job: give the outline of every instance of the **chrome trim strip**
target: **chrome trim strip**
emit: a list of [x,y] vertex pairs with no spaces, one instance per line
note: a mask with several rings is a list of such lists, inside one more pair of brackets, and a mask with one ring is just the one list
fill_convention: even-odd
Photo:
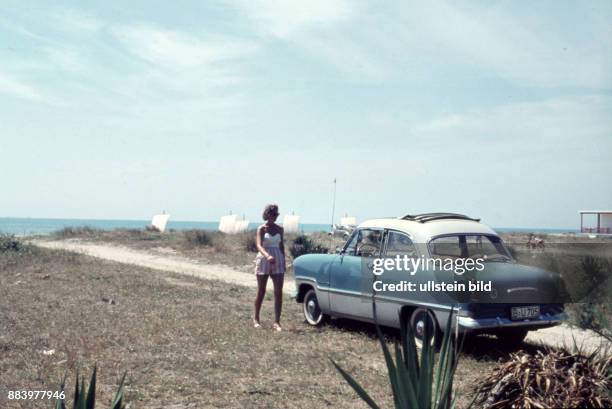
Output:
[[335,289],[335,288],[328,287],[324,290],[333,293],[352,295],[359,297],[366,298],[370,298],[373,296],[370,294],[366,294],[359,292],[348,290]]
[[514,288],[510,288],[506,290],[508,291],[506,292],[511,293],[515,291],[538,291],[538,289],[534,287],[518,287]]
[[329,288],[325,286],[320,286],[317,281],[316,279],[310,277],[300,276],[296,276],[295,278],[296,292],[297,294],[297,289],[301,283],[299,280],[306,281],[315,285],[317,290],[328,292]]
[[431,307],[446,310],[452,310],[453,308],[452,306],[434,303],[430,303],[397,298],[393,297],[376,295],[376,299],[383,301],[388,301],[404,305],[408,305],[421,306]]
[[513,321],[507,318],[502,318],[500,317],[475,319],[471,317],[457,316],[457,321],[458,325],[469,330],[486,329],[510,327],[529,326],[533,326],[556,325],[567,319],[567,313],[561,313],[553,315],[547,313],[539,316],[537,319],[533,320]]
[[[452,310],[453,306],[409,300],[392,297],[376,295],[377,300],[392,302],[404,305],[408,304],[418,306],[423,306],[436,308],[446,310]],[[298,279],[299,279],[315,283],[318,290],[334,293],[357,296],[363,298],[371,298],[373,294],[364,294],[360,292],[338,289],[325,286],[320,286],[315,279],[309,277],[299,276],[295,276],[296,284],[298,286]]]
[[297,279],[315,283],[317,290],[328,292],[332,292],[351,295],[371,297],[371,295],[364,295],[361,293],[347,290],[333,289],[328,286],[319,285],[315,279],[309,277],[299,276],[295,278],[296,288],[300,284]]
[[295,276],[295,281],[297,285],[298,281],[298,280],[302,280],[315,282],[316,284],[317,280],[315,279],[310,277],[302,276]]

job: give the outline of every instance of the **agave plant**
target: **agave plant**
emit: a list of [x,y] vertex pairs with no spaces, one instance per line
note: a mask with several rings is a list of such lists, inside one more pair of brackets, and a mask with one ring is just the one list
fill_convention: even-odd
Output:
[[[95,409],[95,399],[96,377],[97,369],[95,366],[94,368],[86,395],[85,392],[85,381],[82,376],[79,383],[78,371],[76,378],[75,390],[73,400],[73,409]],[[124,387],[126,372],[122,377],[114,398],[110,407],[112,409],[124,409],[123,401]],[[55,409],[66,409],[65,400],[64,398],[56,400]],[[66,377],[64,377],[60,386],[60,390],[64,393]],[[62,397],[66,394],[62,393]]]
[[[400,312],[400,326],[401,345],[396,340],[394,345],[395,359],[393,359],[384,339],[381,329],[376,322],[376,330],[383,352],[388,370],[388,376],[396,408],[425,409],[445,409],[454,407],[454,400],[452,396],[454,375],[457,364],[457,356],[451,334],[452,312],[449,316],[441,346],[436,370],[435,353],[435,348],[432,344],[433,334],[428,333],[428,325],[425,325],[425,331],[420,359],[418,355],[413,331],[408,322],[407,310]],[[360,384],[351,376],[332,360],[333,364],[347,382],[364,401],[372,408],[380,408]],[[376,317],[374,304],[374,317]]]

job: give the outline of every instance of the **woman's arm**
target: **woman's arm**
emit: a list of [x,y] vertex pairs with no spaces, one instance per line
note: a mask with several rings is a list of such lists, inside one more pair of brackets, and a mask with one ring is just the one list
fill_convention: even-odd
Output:
[[279,246],[280,250],[283,255],[284,258],[285,256],[284,239],[284,228],[279,226],[280,229],[281,239]]
[[263,226],[259,226],[257,230],[256,242],[256,246],[259,252],[270,261],[270,260],[274,258],[268,253],[267,253],[262,244],[265,233]]

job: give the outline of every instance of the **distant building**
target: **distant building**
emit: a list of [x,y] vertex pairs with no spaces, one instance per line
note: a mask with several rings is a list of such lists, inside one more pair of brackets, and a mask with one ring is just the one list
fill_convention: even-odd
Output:
[[[580,226],[581,226],[580,231],[583,233],[608,234],[612,234],[612,210],[581,210],[579,212],[581,221]],[[594,215],[596,218],[596,226],[585,226],[585,220],[584,222],[585,215]]]

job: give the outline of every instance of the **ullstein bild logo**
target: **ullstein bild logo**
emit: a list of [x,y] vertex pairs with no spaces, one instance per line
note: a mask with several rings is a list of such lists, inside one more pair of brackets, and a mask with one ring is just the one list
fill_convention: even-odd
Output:
[[416,258],[411,258],[406,255],[402,256],[398,255],[394,258],[377,258],[373,260],[372,267],[372,273],[378,276],[387,271],[402,271],[409,272],[410,275],[415,275],[418,270],[433,271],[446,271],[453,272],[457,275],[462,275],[466,272],[473,271],[481,271],[484,269],[483,258],[468,259],[458,258],[427,258],[423,256]]
[[374,291],[380,292],[384,292],[388,291],[393,292],[414,292],[418,291],[423,292],[492,292],[492,285],[491,281],[470,281],[466,284],[455,281],[451,283],[430,281],[423,283],[416,283],[403,280],[397,283],[386,284],[376,280],[373,284]]

